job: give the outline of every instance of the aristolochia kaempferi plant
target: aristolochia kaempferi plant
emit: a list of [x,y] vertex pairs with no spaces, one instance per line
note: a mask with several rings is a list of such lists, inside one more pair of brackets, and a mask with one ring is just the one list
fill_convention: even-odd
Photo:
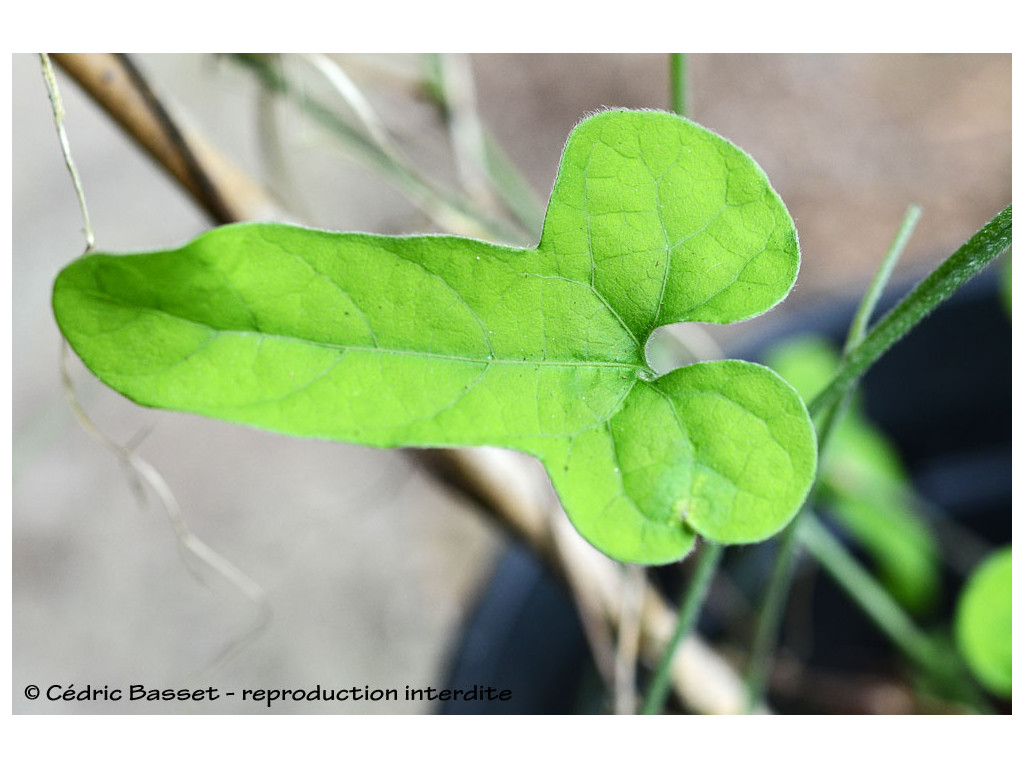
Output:
[[766,367],[736,360],[697,363],[657,377],[646,362],[645,344],[656,327],[680,321],[733,322],[761,314],[786,296],[798,274],[799,252],[794,223],[760,168],[736,146],[687,120],[661,112],[606,111],[577,125],[564,151],[537,248],[519,249],[453,236],[387,236],[330,233],[276,224],[240,224],[212,230],[178,250],[124,255],[91,254],[65,267],[54,285],[54,310],[61,330],[81,359],[105,383],[142,405],[186,411],[284,433],[378,446],[500,446],[524,451],[541,459],[573,524],[592,544],[616,559],[653,564],[682,558],[698,534],[720,543],[753,542],[774,534],[792,518],[808,492],[816,467],[816,440],[804,404],[791,387]]

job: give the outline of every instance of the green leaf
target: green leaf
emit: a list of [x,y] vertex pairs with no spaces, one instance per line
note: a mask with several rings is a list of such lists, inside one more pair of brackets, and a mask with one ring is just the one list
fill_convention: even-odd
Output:
[[955,628],[957,643],[969,667],[981,683],[993,693],[1006,697],[1012,694],[1012,548],[1007,546],[990,555],[971,575],[961,595],[957,611]]
[[179,250],[119,256],[92,254],[66,267],[54,285],[54,310],[63,333],[87,366],[104,382],[140,404],[187,411],[294,435],[356,442],[373,446],[500,446],[524,451],[542,460],[572,522],[589,541],[613,558],[649,564],[684,557],[697,533],[720,543],[752,542],[773,535],[792,518],[808,491],[817,464],[813,428],[796,391],[766,367],[739,361],[704,362],[656,377],[645,361],[645,344],[656,327],[676,321],[732,322],[760,314],[785,297],[795,279],[800,256],[793,221],[757,164],[731,143],[692,123],[667,113],[610,111],[588,118],[573,131],[564,152],[537,249],[517,249],[451,236],[394,237],[330,233],[274,224],[234,225],[210,231]]
[[[821,462],[819,480],[823,498],[833,516],[870,555],[886,588],[907,609],[920,613],[932,607],[937,599],[941,580],[940,553],[937,536],[912,503],[914,491],[894,445],[863,414],[855,402],[836,426],[829,446]],[[811,399],[828,384],[840,364],[839,355],[827,340],[812,335],[789,339],[773,349],[766,361],[798,390],[804,398]]]

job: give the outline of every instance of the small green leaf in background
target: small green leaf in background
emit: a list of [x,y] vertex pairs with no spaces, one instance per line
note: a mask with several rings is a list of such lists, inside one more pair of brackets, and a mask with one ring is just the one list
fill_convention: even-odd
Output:
[[[937,536],[912,503],[913,489],[896,451],[885,435],[870,423],[854,403],[836,427],[822,461],[820,476],[822,500],[833,516],[875,561],[880,579],[892,595],[906,608],[917,613],[924,613],[936,603],[940,585],[940,552]],[[766,361],[808,400],[827,385],[839,365],[839,355],[828,341],[821,337],[806,336],[787,340],[773,349]]]
[[54,286],[54,310],[62,332],[87,366],[105,383],[142,405],[187,411],[284,433],[385,447],[490,445],[521,450],[542,460],[574,525],[594,545],[617,560],[666,563],[685,556],[697,533],[720,543],[752,542],[773,535],[793,517],[808,492],[817,465],[814,433],[803,403],[791,387],[768,368],[738,360],[699,363],[657,377],[645,361],[645,343],[658,326],[679,321],[732,322],[759,315],[785,297],[794,282],[800,260],[796,232],[788,212],[759,167],[735,145],[690,122],[665,112],[605,111],[584,121],[572,132],[562,158],[537,249],[518,249],[452,236],[395,237],[330,233],[274,224],[244,224],[215,229],[177,250],[116,256],[92,253],[63,269]]
[[1012,692],[1012,547],[1005,547],[986,558],[970,577],[960,597],[957,611],[955,628],[957,643],[969,667],[981,683],[993,693],[1007,698]]

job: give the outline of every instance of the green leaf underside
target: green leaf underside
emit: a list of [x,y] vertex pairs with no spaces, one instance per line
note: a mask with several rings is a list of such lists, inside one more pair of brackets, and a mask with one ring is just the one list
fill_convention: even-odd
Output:
[[701,363],[655,378],[644,359],[645,342],[657,326],[680,321],[734,322],[762,313],[784,297],[794,282],[800,257],[791,218],[758,166],[737,147],[686,120],[665,113],[610,111],[593,116],[575,128],[565,149],[537,249],[516,249],[453,236],[396,237],[330,233],[277,224],[240,224],[212,230],[179,250],[118,256],[93,254],[74,262],[57,277],[53,304],[60,329],[85,363],[105,383],[143,405],[187,411],[284,433],[382,446],[500,446],[527,452],[542,460],[575,527],[599,549],[620,560],[658,564],[681,558],[692,545],[695,532],[724,544],[762,540],[786,525],[808,492],[816,464],[813,429],[797,393],[769,369],[739,360]]

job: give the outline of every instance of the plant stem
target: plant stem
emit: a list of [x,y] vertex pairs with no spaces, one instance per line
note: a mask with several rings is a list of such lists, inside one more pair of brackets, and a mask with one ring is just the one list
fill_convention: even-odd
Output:
[[[104,53],[54,53],[51,58],[101,107],[122,127],[124,131],[176,180],[192,199],[220,224],[248,219],[269,218],[278,215],[278,208],[262,187],[192,131],[179,126],[169,129],[167,108],[154,109],[154,102],[160,99],[150,90],[151,98],[147,98],[123,66],[126,58]],[[204,188],[210,185],[216,190],[217,204],[210,198]],[[197,177],[196,166],[202,171]]]
[[671,679],[670,673],[672,661],[676,651],[682,640],[692,629],[699,614],[699,610],[704,601],[723,551],[723,546],[705,541],[686,593],[681,603],[676,628],[661,658],[652,682],[648,690],[641,714],[658,714],[662,710],[669,691]]
[[1007,206],[919,284],[867,334],[865,338],[845,355],[839,370],[830,383],[808,406],[812,417],[824,412],[851,390],[861,376],[886,352],[935,308],[1010,246],[1012,239],[1012,206]]
[[[183,563],[202,584],[206,581],[189,556],[227,580],[256,608],[257,614],[249,630],[226,646],[211,664],[217,666],[258,636],[270,622],[270,604],[262,587],[190,531],[181,508],[163,475],[151,464],[140,457],[130,443],[120,444],[97,426],[88,415],[77,394],[69,371],[68,360],[70,346],[62,338],[59,367],[62,387],[70,409],[84,431],[117,458],[128,472],[128,480],[139,501],[140,508],[146,506],[145,487],[149,487],[164,510],[173,528]],[[41,52],[40,59],[63,155],[79,201],[86,241],[86,254],[94,247],[94,237],[82,184],[72,157],[64,124],[65,110],[49,55]],[[132,65],[125,59],[121,64],[128,69]]]
[[851,555],[815,516],[807,514],[798,527],[797,538],[845,590],[884,631],[905,654],[925,667],[930,668],[941,662],[940,655],[929,639],[917,629],[891,597]]
[[141,100],[145,104],[147,112],[159,123],[162,132],[177,149],[191,181],[200,191],[205,205],[215,220],[224,222],[231,219],[235,214],[228,206],[221,193],[199,161],[193,148],[162,100],[158,98],[147,79],[131,58],[126,54],[116,53],[115,58]]
[[623,569],[622,590],[619,620],[614,681],[614,701],[616,714],[635,714],[637,705],[636,686],[637,661],[640,643],[640,623],[644,590],[646,583],[645,567],[634,564],[626,564]]
[[772,654],[777,645],[786,599],[792,579],[798,548],[795,532],[801,517],[805,515],[803,509],[780,535],[780,545],[756,621],[750,656],[745,676],[747,691],[746,712],[753,712],[763,697]]
[[686,54],[680,53],[671,53],[669,61],[671,101],[671,109],[675,114],[685,117],[690,113],[689,106],[688,71]]

